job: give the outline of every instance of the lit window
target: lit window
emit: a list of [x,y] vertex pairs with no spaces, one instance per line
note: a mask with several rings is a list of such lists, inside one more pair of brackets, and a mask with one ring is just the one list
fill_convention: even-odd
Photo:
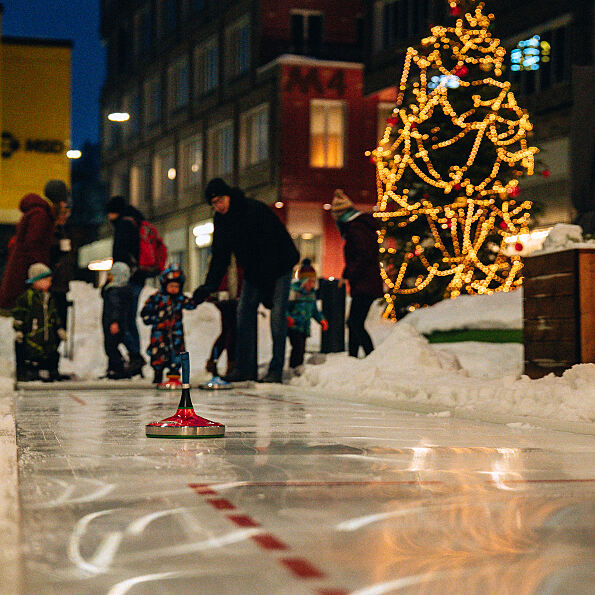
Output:
[[142,206],[149,203],[150,175],[150,168],[149,163],[137,163],[132,166],[130,172],[130,203],[134,206]]
[[191,188],[200,185],[202,176],[203,164],[203,140],[201,134],[184,141],[182,145],[182,183],[184,188]]
[[229,176],[233,171],[234,164],[233,153],[233,145],[234,141],[233,128],[233,123],[229,120],[208,130],[207,145],[207,178]]
[[268,104],[263,104],[241,115],[241,120],[240,143],[240,164],[242,168],[260,163],[269,159],[269,109]]
[[344,102],[333,100],[312,100],[310,107],[310,167],[342,168],[344,163],[345,115]]
[[157,153],[154,158],[153,171],[153,177],[154,181],[153,190],[153,197],[156,202],[163,202],[173,199],[175,192],[175,180],[176,176],[175,161],[175,153],[172,146]]
[[225,60],[226,68],[226,78],[230,79],[240,75],[248,70],[250,66],[250,22],[248,17],[243,17],[225,30],[226,48]]
[[206,94],[214,90],[219,85],[219,51],[216,37],[212,37],[207,41],[196,48],[194,54],[195,82],[195,88],[198,96]]

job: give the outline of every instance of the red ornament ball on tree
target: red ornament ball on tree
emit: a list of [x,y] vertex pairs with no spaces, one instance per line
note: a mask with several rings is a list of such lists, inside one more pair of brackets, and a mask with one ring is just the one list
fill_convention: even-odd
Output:
[[523,245],[521,242],[516,242],[514,248],[515,246],[515,250],[518,252],[522,251],[524,246]]
[[543,178],[544,177],[549,177],[551,175],[551,171],[548,169],[546,169],[542,171]]
[[460,15],[461,11],[461,10],[460,6],[456,5],[450,7],[450,14],[454,16],[456,16]]
[[499,227],[503,230],[508,230],[508,226],[506,222],[505,221],[501,221],[499,225]]
[[463,187],[460,185],[462,184],[458,183],[453,186],[453,189],[458,191],[459,190]]
[[399,118],[397,117],[392,116],[392,117],[387,118],[387,124],[393,126],[399,123]]
[[508,190],[508,194],[512,197],[515,197],[519,195],[521,191],[520,188],[521,187],[517,185]]
[[469,73],[469,69],[464,65],[463,65],[459,67],[454,71],[454,74],[460,78],[464,77]]

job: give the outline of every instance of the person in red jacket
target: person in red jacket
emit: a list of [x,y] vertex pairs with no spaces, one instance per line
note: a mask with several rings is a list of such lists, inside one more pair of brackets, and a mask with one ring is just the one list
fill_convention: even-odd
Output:
[[44,192],[45,198],[33,193],[25,195],[21,200],[19,206],[23,214],[17,226],[16,232],[0,287],[0,309],[9,310],[13,308],[17,297],[25,291],[26,287],[27,272],[30,266],[35,263],[42,263],[49,266],[50,262],[50,253],[54,235],[54,224],[57,213],[66,207],[69,195],[68,189],[65,183],[60,180],[50,180],[46,185]]
[[342,277],[348,281],[352,300],[347,324],[349,329],[349,355],[357,358],[360,346],[364,349],[365,355],[369,355],[374,349],[372,340],[364,326],[370,308],[375,299],[380,298],[383,294],[383,286],[380,270],[376,223],[372,215],[356,210],[351,200],[342,190],[337,189],[332,202],[331,213],[345,242],[344,249],[345,268]]

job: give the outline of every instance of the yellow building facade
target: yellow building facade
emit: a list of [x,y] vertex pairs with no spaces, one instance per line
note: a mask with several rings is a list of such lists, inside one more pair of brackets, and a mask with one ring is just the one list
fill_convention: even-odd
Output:
[[49,179],[62,179],[70,186],[70,165],[66,153],[70,146],[71,124],[71,59],[72,43],[64,41],[3,37],[0,44],[0,110],[2,137],[2,150],[0,162],[0,224],[15,224],[20,219],[19,202],[24,195],[32,192],[42,195],[44,186]]

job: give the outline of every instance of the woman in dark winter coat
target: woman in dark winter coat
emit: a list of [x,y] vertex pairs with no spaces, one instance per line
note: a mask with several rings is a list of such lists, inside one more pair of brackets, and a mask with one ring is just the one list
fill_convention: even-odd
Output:
[[287,336],[286,311],[293,266],[299,261],[299,254],[287,230],[277,215],[264,203],[246,197],[240,189],[230,187],[219,177],[209,182],[205,190],[206,199],[215,208],[212,258],[205,283],[195,290],[193,298],[197,306],[218,289],[230,263],[231,253],[235,255],[238,265],[245,273],[238,311],[238,336],[236,368],[224,378],[229,381],[254,380],[256,372],[256,353],[254,349],[256,338],[257,313],[259,302],[271,310],[271,331],[273,343],[273,355],[264,382],[281,382],[285,356],[285,345]]
[[185,346],[182,316],[184,310],[192,310],[197,307],[190,298],[182,293],[185,280],[184,273],[178,265],[171,265],[162,272],[160,276],[161,289],[150,297],[146,302],[141,311],[141,316],[144,323],[152,326],[150,344],[147,350],[154,372],[153,382],[159,385],[162,381],[164,368],[169,368],[169,375],[178,375],[181,366],[180,353],[185,351]]
[[331,212],[345,241],[344,250],[345,268],[342,277],[349,281],[350,293],[352,299],[348,322],[349,334],[349,356],[358,357],[359,347],[363,347],[366,356],[374,350],[373,342],[364,326],[366,318],[373,301],[383,295],[383,286],[380,271],[376,223],[372,215],[363,213],[355,209],[349,197],[341,190],[337,190],[333,199]]
[[17,227],[0,288],[0,309],[8,310],[14,307],[16,298],[25,291],[28,270],[31,265],[38,262],[50,266],[50,252],[54,234],[54,223],[57,211],[65,205],[68,198],[68,190],[63,182],[56,180],[51,180],[46,186],[45,191],[47,198],[34,194],[27,194],[20,202],[19,207],[23,215]]

